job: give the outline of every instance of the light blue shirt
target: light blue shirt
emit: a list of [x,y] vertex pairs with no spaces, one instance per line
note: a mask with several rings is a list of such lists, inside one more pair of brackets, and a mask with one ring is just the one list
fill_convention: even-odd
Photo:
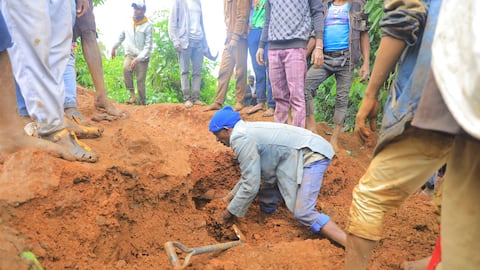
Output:
[[349,11],[350,5],[347,3],[343,5],[338,5],[330,4],[328,9],[327,16],[325,20],[324,31],[324,52],[331,52],[348,49],[349,45],[349,33],[350,29],[349,20]]
[[285,124],[266,122],[248,122],[240,121],[234,126],[230,139],[230,144],[239,162],[242,174],[241,178],[231,192],[234,197],[227,208],[229,212],[238,217],[243,217],[259,191],[261,180],[267,183],[276,183],[283,198],[289,210],[294,212],[298,185],[302,183],[303,173],[303,149],[307,148],[330,159],[334,156],[334,151],[329,142],[308,130]]

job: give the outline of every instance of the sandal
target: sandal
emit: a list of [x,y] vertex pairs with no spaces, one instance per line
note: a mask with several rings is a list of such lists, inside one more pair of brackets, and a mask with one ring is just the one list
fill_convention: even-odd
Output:
[[44,138],[64,147],[74,155],[77,161],[81,161],[95,163],[98,159],[98,155],[86,144],[78,140],[78,139],[74,132],[66,129],[63,129],[55,133],[45,137]]

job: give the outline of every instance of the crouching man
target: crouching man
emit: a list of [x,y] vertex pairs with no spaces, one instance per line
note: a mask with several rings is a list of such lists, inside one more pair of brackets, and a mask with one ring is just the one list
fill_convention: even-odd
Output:
[[239,113],[234,111],[231,107],[225,107],[214,114],[209,125],[209,129],[221,143],[232,148],[240,164],[242,177],[227,197],[230,202],[223,214],[224,221],[234,217],[244,217],[250,205],[257,195],[261,211],[270,214],[275,211],[279,202],[282,198],[290,211],[294,213],[294,217],[302,224],[309,227],[315,233],[319,232],[345,247],[346,235],[327,215],[318,212],[315,208],[317,199],[322,183],[324,173],[327,169],[334,154],[332,146],[323,138],[305,129],[285,124],[268,122],[245,122],[241,120]]

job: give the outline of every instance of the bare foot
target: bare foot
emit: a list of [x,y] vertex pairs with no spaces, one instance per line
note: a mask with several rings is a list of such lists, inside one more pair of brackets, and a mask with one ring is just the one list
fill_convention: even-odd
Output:
[[222,109],[222,108],[221,104],[215,103],[213,103],[213,104],[207,107],[203,110],[204,112],[209,111],[218,110]]
[[24,133],[21,128],[19,131],[14,134],[1,131],[0,134],[0,160],[3,160],[3,157],[8,154],[27,148],[36,148],[49,154],[53,156],[62,158],[66,160],[72,161],[76,160],[75,156],[66,149],[59,145],[46,140],[41,139],[29,136]]
[[126,114],[125,112],[117,108],[107,99],[103,99],[97,98],[99,99],[95,99],[94,105],[96,110],[102,112],[107,113],[107,114],[121,118],[125,116]]
[[242,110],[244,107],[242,103],[237,102],[234,108],[234,111],[238,112]]

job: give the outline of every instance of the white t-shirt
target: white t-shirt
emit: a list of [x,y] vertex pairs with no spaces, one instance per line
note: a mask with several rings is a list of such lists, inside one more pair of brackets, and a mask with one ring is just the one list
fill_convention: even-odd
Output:
[[443,98],[453,116],[460,126],[470,135],[480,140],[480,31],[477,30],[480,25],[480,1],[476,0],[465,0],[460,2],[453,0],[443,0],[438,20],[433,44],[432,45],[432,68],[438,85]]

